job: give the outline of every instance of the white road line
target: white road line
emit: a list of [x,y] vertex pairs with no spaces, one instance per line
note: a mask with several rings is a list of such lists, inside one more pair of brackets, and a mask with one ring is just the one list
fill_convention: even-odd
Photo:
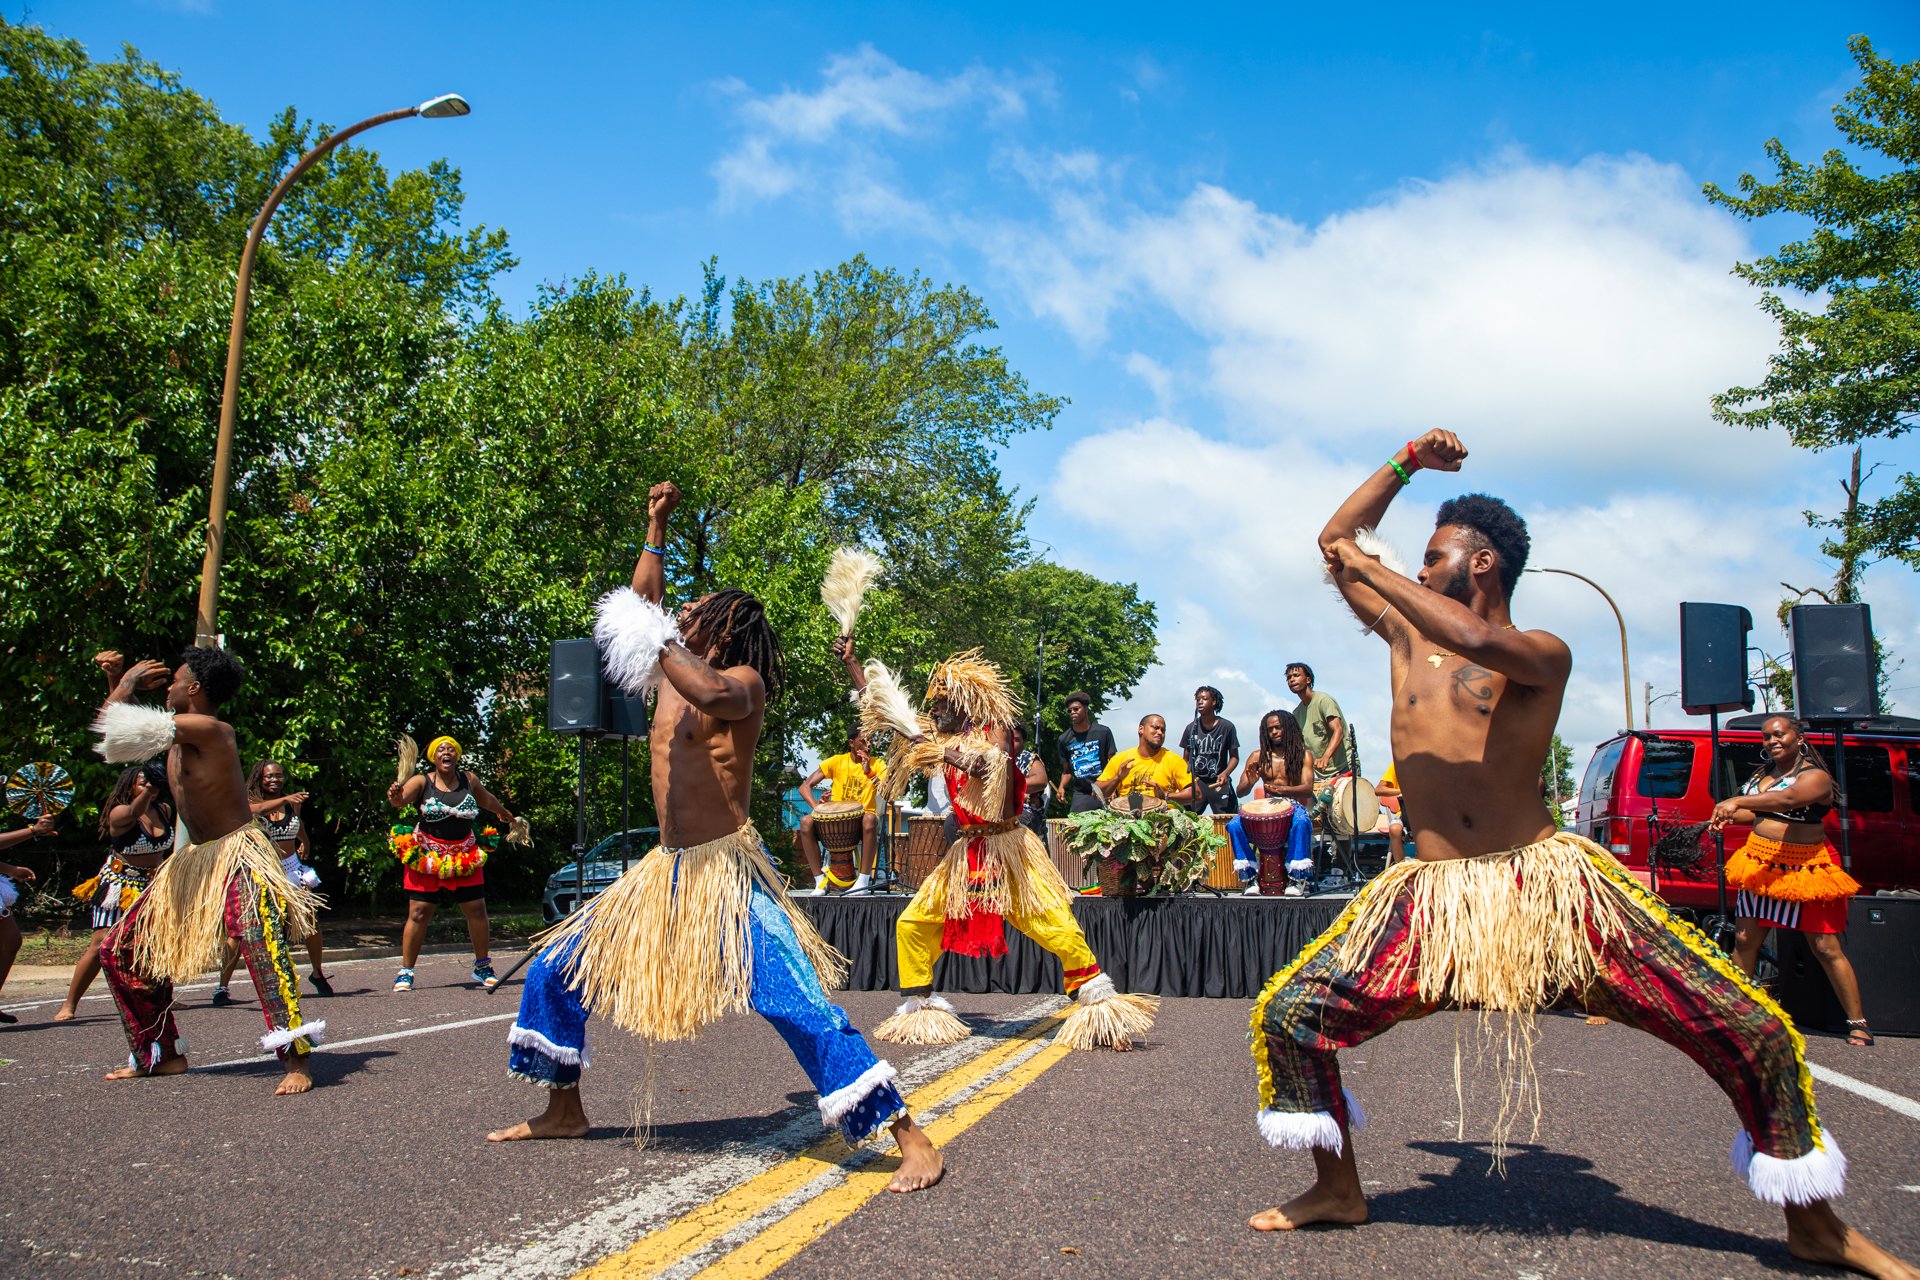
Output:
[[[322,1053],[450,1030],[489,1024],[512,1019],[517,1016],[517,1011],[433,1025],[336,1042],[324,1040],[318,1051]],[[258,1064],[271,1058],[271,1054],[263,1053],[245,1058],[195,1067],[193,1071],[208,1072]]]
[[[563,1280],[596,1261],[621,1250],[661,1224],[782,1162],[821,1138],[823,1131],[817,1111],[810,1107],[783,1126],[752,1141],[731,1142],[696,1160],[686,1172],[659,1182],[641,1181],[631,1193],[603,1202],[582,1215],[544,1223],[513,1223],[514,1239],[481,1247],[465,1259],[436,1266],[430,1275],[478,1280]],[[904,1094],[1006,1041],[997,1036],[974,1035],[964,1042],[924,1056],[901,1069],[898,1083]],[[1042,999],[1004,1015],[999,1021],[1017,1028],[1047,1015],[1062,1005],[1058,996]],[[635,1179],[645,1179],[645,1171],[635,1171]]]
[[1920,1102],[1856,1079],[1815,1063],[1809,1063],[1810,1072],[1816,1080],[1853,1093],[1912,1119],[1920,1120]]

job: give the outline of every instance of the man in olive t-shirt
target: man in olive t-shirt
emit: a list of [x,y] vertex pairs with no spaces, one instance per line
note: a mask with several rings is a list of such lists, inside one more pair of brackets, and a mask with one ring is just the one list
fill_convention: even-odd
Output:
[[1300,700],[1292,712],[1302,731],[1314,768],[1317,786],[1353,769],[1353,753],[1350,733],[1338,703],[1329,695],[1313,688],[1313,670],[1304,663],[1291,663],[1286,669],[1286,679],[1289,687]]

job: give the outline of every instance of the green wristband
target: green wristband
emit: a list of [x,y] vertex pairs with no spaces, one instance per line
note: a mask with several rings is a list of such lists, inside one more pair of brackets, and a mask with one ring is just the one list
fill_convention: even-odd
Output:
[[1403,487],[1409,485],[1411,481],[1411,475],[1397,460],[1389,458],[1388,465],[1398,477]]

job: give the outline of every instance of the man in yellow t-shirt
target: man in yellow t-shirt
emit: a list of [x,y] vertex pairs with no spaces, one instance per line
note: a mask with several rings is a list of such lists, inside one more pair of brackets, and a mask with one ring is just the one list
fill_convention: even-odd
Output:
[[824,759],[800,788],[800,797],[808,812],[800,819],[799,840],[801,851],[815,880],[813,889],[802,893],[820,894],[826,892],[827,880],[812,811],[820,803],[815,790],[823,780],[832,783],[830,798],[835,802],[863,804],[864,808],[859,865],[853,884],[841,886],[849,893],[868,893],[877,856],[877,819],[875,809],[876,784],[887,775],[885,762],[873,758],[864,732],[856,726],[847,734],[847,752]]
[[1139,722],[1139,747],[1118,753],[1111,759],[1095,784],[1105,802],[1141,791],[1182,805],[1192,800],[1193,778],[1184,759],[1174,752],[1165,750],[1166,723],[1163,717],[1151,713]]

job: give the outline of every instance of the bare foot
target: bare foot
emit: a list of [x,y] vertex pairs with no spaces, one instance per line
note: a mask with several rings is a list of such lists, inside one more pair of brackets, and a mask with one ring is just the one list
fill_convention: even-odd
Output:
[[1367,1221],[1369,1211],[1363,1195],[1346,1196],[1327,1191],[1317,1184],[1309,1191],[1277,1208],[1265,1211],[1250,1218],[1250,1226],[1259,1231],[1291,1230],[1317,1223],[1358,1225]]
[[53,1015],[52,1022],[65,1022],[73,1020],[76,1015],[76,1010],[71,1006],[63,1005],[61,1009]]
[[530,1120],[488,1133],[488,1142],[501,1142],[543,1139],[574,1139],[586,1137],[591,1128],[584,1116],[574,1119],[570,1117],[556,1117],[550,1111]]
[[1894,1257],[1842,1222],[1825,1201],[1810,1206],[1787,1206],[1788,1248],[1794,1257],[1803,1261],[1853,1270],[1880,1280],[1920,1280],[1920,1270]]
[[131,1065],[106,1073],[105,1080],[114,1081],[141,1078],[152,1076],[171,1076],[181,1074],[188,1070],[188,1062],[184,1055],[177,1054],[171,1057],[165,1058],[149,1069]]
[[285,1075],[275,1090],[275,1096],[286,1096],[300,1094],[310,1091],[314,1086],[309,1067],[303,1059],[294,1059],[295,1065],[289,1065]]
[[909,1193],[931,1188],[945,1175],[943,1158],[926,1133],[909,1117],[894,1127],[894,1135],[901,1151],[901,1164],[886,1188],[890,1192]]

